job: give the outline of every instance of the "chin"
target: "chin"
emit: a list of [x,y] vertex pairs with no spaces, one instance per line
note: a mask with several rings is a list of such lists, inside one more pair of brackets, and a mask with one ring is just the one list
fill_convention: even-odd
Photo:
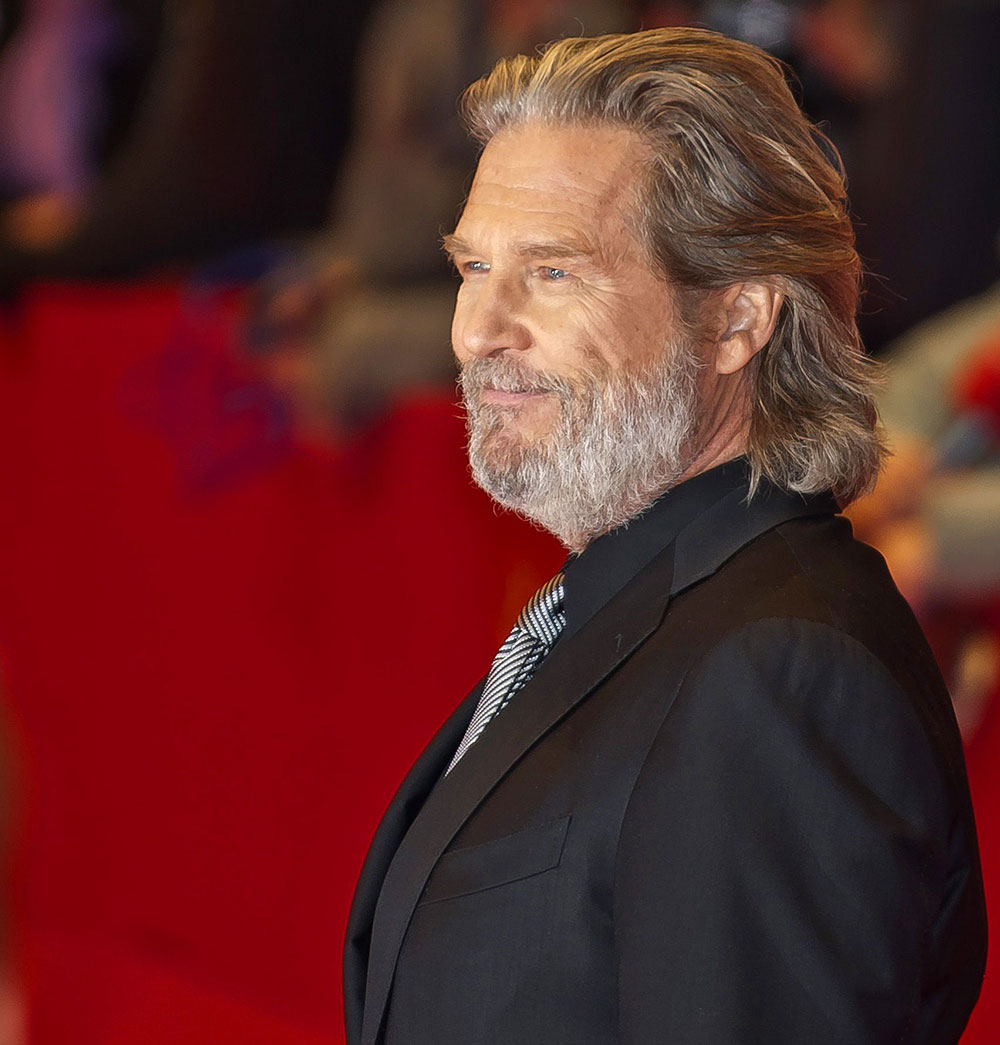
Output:
[[504,410],[491,416],[481,415],[473,430],[471,445],[477,448],[484,461],[502,468],[506,461],[517,462],[523,455],[535,452],[543,456],[548,453],[552,439],[552,424],[531,423],[517,413]]
[[503,437],[499,437],[482,442],[470,456],[474,472],[490,479],[492,484],[504,488],[520,485],[520,476],[537,461],[535,444]]

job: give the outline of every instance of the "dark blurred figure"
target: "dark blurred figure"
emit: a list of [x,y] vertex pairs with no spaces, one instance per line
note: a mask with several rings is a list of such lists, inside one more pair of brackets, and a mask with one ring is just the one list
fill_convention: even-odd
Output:
[[194,261],[268,237],[307,229],[321,223],[331,182],[350,130],[349,105],[355,50],[370,0],[339,3],[275,0],[22,0],[23,11],[0,57],[0,132],[16,162],[4,164],[8,199],[0,232],[0,285],[10,288],[37,277],[90,278],[134,276],[156,265]]
[[356,134],[334,195],[327,231],[311,240],[289,246],[287,257],[259,284],[249,338],[270,380],[283,388],[296,410],[299,427],[320,441],[357,430],[380,415],[395,398],[416,386],[450,384],[455,377],[448,336],[456,288],[439,241],[443,230],[454,226],[477,154],[460,129],[455,104],[465,85],[486,71],[503,54],[529,51],[558,36],[612,32],[629,28],[632,12],[621,0],[384,0],[375,9],[362,49],[357,90]]
[[64,214],[62,222],[49,222],[52,230],[72,222],[96,173],[98,127],[103,123],[105,105],[100,80],[103,67],[114,50],[118,22],[105,0],[28,0],[0,58],[0,192],[12,203],[5,216],[9,235],[36,233],[32,243],[44,243],[41,220],[29,221],[29,213],[40,214],[46,200],[53,220],[58,211]]
[[698,24],[761,47],[792,66],[796,80],[794,86],[802,104],[813,120],[822,122],[848,160],[854,128],[874,101],[883,95],[896,72],[899,57],[895,45],[901,5],[900,0],[676,0],[649,0],[637,4],[639,19],[644,26]]
[[906,18],[900,20],[903,63],[885,103],[874,109],[856,143],[859,162],[851,172],[853,203],[859,218],[859,243],[870,269],[880,278],[869,282],[862,327],[870,347],[876,349],[920,321],[973,294],[983,291],[1000,273],[996,244],[1000,221],[1000,47],[1000,4],[995,0],[911,0]]

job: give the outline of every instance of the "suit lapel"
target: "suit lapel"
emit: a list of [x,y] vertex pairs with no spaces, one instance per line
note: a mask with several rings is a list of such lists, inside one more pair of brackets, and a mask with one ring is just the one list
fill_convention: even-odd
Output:
[[[383,1023],[397,959],[409,922],[431,871],[462,825],[518,760],[626,659],[660,625],[671,597],[705,577],[758,535],[794,517],[829,513],[837,508],[831,499],[788,496],[769,488],[747,506],[745,487],[727,494],[691,523],[568,642],[557,644],[539,670],[446,778],[433,787],[458,744],[482,686],[467,699],[449,722],[418,762],[390,810],[394,822],[375,836],[380,849],[369,882],[363,922],[372,926],[361,1045],[375,1045]],[[410,811],[427,796],[415,817]],[[393,856],[389,847],[402,836]],[[374,919],[366,920],[374,905]]]

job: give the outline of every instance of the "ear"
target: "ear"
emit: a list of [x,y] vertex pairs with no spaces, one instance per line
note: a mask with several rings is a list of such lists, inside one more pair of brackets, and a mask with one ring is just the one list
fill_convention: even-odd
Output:
[[784,298],[783,293],[770,284],[756,283],[734,284],[721,293],[720,308],[722,312],[721,333],[715,349],[715,371],[720,374],[733,374],[740,370],[766,345],[773,334]]

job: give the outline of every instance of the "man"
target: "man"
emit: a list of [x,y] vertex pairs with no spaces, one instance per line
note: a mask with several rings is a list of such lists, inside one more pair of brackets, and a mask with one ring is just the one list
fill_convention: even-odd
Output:
[[854,325],[859,270],[842,185],[824,141],[799,113],[775,62],[753,47],[685,28],[556,43],[540,56],[505,60],[465,94],[466,119],[485,147],[461,221],[446,243],[462,279],[452,330],[469,417],[472,472],[488,492],[557,534],[572,552],[565,568],[525,609],[485,680],[454,713],[412,769],[376,834],[354,898],[345,962],[347,1036],[350,1043],[848,1043],[957,1041],[980,988],[985,950],[983,902],[971,808],[951,705],[918,628],[875,553],[854,541],[837,509],[872,482],[881,457],[868,375]]

